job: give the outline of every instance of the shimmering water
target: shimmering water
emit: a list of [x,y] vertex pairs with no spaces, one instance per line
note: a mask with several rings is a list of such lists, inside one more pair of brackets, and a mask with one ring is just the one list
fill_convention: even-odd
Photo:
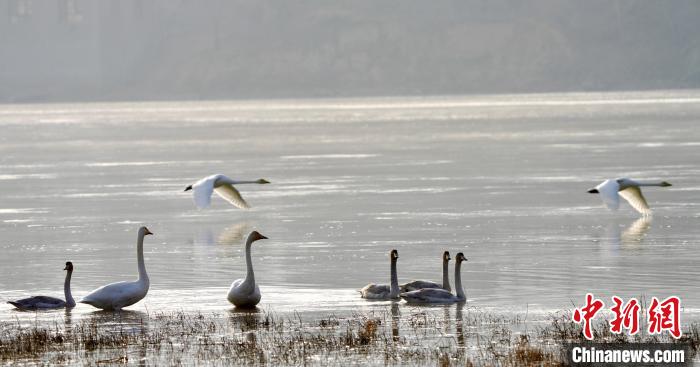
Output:
[[[587,291],[607,300],[614,294],[624,297],[681,296],[687,316],[700,314],[700,225],[700,92],[523,95],[337,100],[10,105],[0,107],[0,301],[36,294],[62,296],[64,261],[74,261],[73,292],[77,299],[104,283],[132,279],[136,274],[135,244],[137,227],[146,224],[155,235],[146,239],[146,262],[152,290],[133,310],[229,310],[225,292],[232,281],[245,275],[242,239],[254,228],[271,238],[253,245],[255,272],[263,294],[261,307],[281,312],[327,314],[376,307],[377,303],[361,300],[355,290],[370,282],[388,282],[390,249],[399,249],[399,279],[440,279],[441,251],[464,252],[468,259],[462,274],[470,305],[503,312],[547,313],[582,303]],[[674,187],[644,189],[655,215],[643,220],[625,203],[616,214],[604,209],[598,197],[585,191],[603,180],[619,176],[668,180]],[[268,178],[270,185],[245,185],[238,188],[254,209],[241,211],[214,197],[210,210],[196,210],[184,186],[216,171],[238,179]],[[3,302],[0,306],[0,320],[36,317],[31,313],[19,313]],[[84,304],[73,310],[73,318],[95,310]]]

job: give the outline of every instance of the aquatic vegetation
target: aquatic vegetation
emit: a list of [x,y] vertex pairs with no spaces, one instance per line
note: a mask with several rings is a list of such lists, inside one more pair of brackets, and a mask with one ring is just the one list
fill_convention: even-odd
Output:
[[[345,317],[330,315],[321,319],[305,320],[297,313],[281,316],[272,312],[259,310],[211,314],[178,312],[148,314],[123,312],[119,313],[98,312],[74,324],[70,322],[25,326],[12,322],[0,323],[0,362],[70,364],[78,362],[90,364],[116,364],[143,361],[150,364],[185,365],[205,361],[211,365],[243,364],[248,365],[336,365],[359,364],[365,365],[526,366],[558,366],[562,364],[562,343],[582,340],[580,326],[571,322],[564,311],[551,316],[548,321],[529,331],[521,331],[525,321],[518,315],[501,315],[472,308],[458,309],[456,318],[448,315],[451,308],[445,308],[445,318],[433,309],[402,314],[395,304],[374,312],[354,313]],[[652,341],[647,337],[629,337],[611,334],[603,322],[594,327],[597,339],[606,342],[623,341]],[[700,345],[700,324],[688,325],[680,342],[690,344],[696,353]]]

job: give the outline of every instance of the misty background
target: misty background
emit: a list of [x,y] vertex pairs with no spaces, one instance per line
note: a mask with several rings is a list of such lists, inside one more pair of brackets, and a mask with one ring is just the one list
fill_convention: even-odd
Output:
[[302,0],[298,1],[246,0],[179,1],[169,0],[0,0],[0,102],[311,97],[627,90],[697,88],[700,83],[700,2],[692,0],[667,2],[626,0],[596,1],[447,0],[441,1],[397,0],[356,0],[352,1]]

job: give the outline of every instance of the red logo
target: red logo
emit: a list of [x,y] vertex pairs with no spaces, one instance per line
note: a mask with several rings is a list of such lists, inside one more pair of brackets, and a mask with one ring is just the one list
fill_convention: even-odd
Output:
[[615,304],[611,309],[615,316],[614,320],[610,321],[610,329],[612,333],[620,334],[623,328],[627,329],[630,335],[635,335],[639,330],[639,314],[640,308],[639,303],[636,298],[632,298],[623,308],[623,300],[616,296],[613,296],[612,299]]
[[573,315],[573,321],[580,324],[583,321],[584,336],[589,340],[593,339],[590,322],[602,307],[604,307],[604,303],[598,299],[594,299],[592,294],[588,293],[586,296],[586,305],[580,309],[575,309]]
[[648,311],[648,318],[649,326],[648,330],[649,334],[659,334],[665,330],[669,331],[672,336],[677,339],[682,335],[680,327],[680,298],[672,296],[661,302],[655,297],[653,297]]
[[[666,330],[677,340],[682,334],[680,323],[680,298],[672,296],[660,302],[656,297],[652,297],[651,302],[647,310],[648,330],[649,335],[660,334]],[[639,333],[639,316],[641,309],[640,303],[636,298],[632,298],[626,303],[619,297],[613,295],[612,299],[614,304],[610,309],[615,317],[609,321],[611,333],[621,334],[624,328],[630,336]],[[586,339],[593,340],[591,322],[598,312],[605,306],[603,302],[595,297],[589,292],[586,296],[586,302],[583,307],[575,309],[573,313],[573,321],[579,324],[583,324],[583,334]]]

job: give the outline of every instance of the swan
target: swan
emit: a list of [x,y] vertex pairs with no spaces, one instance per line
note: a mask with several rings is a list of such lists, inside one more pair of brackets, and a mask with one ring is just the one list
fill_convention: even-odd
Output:
[[138,231],[137,252],[139,279],[135,281],[127,281],[114,283],[98,288],[83,298],[80,302],[105,310],[118,310],[136,303],[145,297],[148,291],[150,282],[146,271],[143,254],[143,242],[145,236],[154,234],[145,227],[140,227]]
[[73,263],[69,261],[65,263],[66,276],[64,282],[64,291],[65,301],[57,298],[46,296],[36,296],[18,300],[16,301],[7,301],[12,305],[21,310],[57,309],[60,308],[71,308],[77,306],[72,296],[70,284],[73,270]]
[[652,186],[667,187],[672,185],[665,181],[656,182],[644,181],[637,181],[627,178],[620,178],[616,179],[609,179],[592,189],[587,191],[592,194],[599,193],[606,206],[613,211],[619,209],[619,197],[622,196],[635,210],[644,215],[650,215],[651,211],[641,191],[640,187],[645,186]]
[[390,272],[390,285],[384,284],[377,284],[371,283],[362,288],[360,291],[362,298],[371,299],[395,299],[399,298],[400,291],[398,281],[396,265],[398,258],[398,251],[394,249],[390,252],[391,269]]
[[449,281],[448,270],[449,261],[451,260],[450,255],[448,250],[443,253],[442,261],[443,269],[442,273],[443,277],[442,284],[430,281],[420,280],[415,280],[404,284],[400,286],[401,293],[412,291],[425,288],[440,288],[448,291],[450,293],[451,289]]
[[238,279],[233,282],[228,292],[228,301],[238,307],[254,307],[261,301],[261,294],[258,286],[255,282],[254,274],[251,257],[251,246],[254,241],[268,238],[255,230],[248,235],[246,242],[245,254],[246,258],[247,274],[245,279]]
[[462,302],[466,300],[461,281],[461,266],[462,262],[467,260],[461,252],[456,255],[455,276],[455,280],[456,296],[447,290],[436,288],[427,288],[409,292],[403,293],[400,296],[409,303],[424,304],[449,303]]
[[238,191],[233,185],[240,184],[266,184],[271,183],[264,179],[260,179],[252,181],[236,181],[221,174],[215,174],[204,178],[191,185],[187,186],[184,191],[192,190],[195,204],[200,209],[209,207],[212,193],[215,192],[224,199],[233,205],[241,209],[250,209],[249,205],[242,197]]

